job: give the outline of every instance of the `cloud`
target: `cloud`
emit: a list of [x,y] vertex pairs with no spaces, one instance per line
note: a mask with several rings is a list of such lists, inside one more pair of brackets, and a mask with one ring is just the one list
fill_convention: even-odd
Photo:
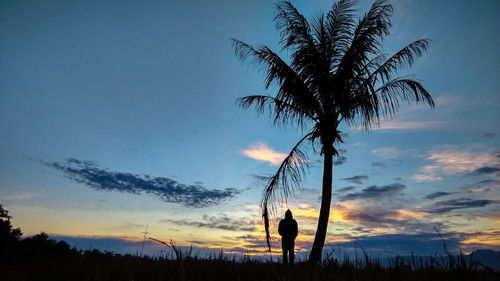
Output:
[[[466,240],[461,241],[461,243],[470,247],[474,249],[481,248],[485,248],[486,245],[489,248],[496,248],[500,251],[500,230],[496,229],[488,229],[480,231],[473,233],[469,233]],[[500,267],[500,266],[497,262],[497,267]]]
[[499,159],[500,159],[500,150],[496,150],[491,153],[495,156],[493,157],[495,157]]
[[381,162],[372,162],[371,165],[375,167],[387,168],[388,166],[388,165]]
[[447,124],[446,122],[438,121],[394,121],[382,121],[379,127],[374,127],[373,130],[413,130],[434,129],[444,128]]
[[355,189],[357,188],[354,186],[345,186],[347,187],[343,187],[336,190],[336,192],[340,192],[341,193],[354,190]]
[[[382,120],[378,126],[373,126],[372,130],[420,130],[439,129],[444,127],[449,123],[442,121],[402,121],[386,120]],[[364,126],[357,126],[352,128],[352,130],[357,131],[364,130]]]
[[485,167],[478,168],[467,174],[465,175],[468,176],[475,176],[492,174],[496,173],[500,171],[500,168],[496,167],[484,166]]
[[364,180],[366,180],[370,178],[366,175],[356,175],[356,176],[344,178],[341,178],[341,180],[348,181],[357,184],[362,184]]
[[273,149],[269,147],[265,144],[259,142],[242,151],[243,155],[256,160],[260,161],[269,162],[270,165],[279,166],[282,162],[287,156],[287,154],[274,151]]
[[478,208],[487,206],[498,202],[494,200],[489,200],[483,199],[477,200],[465,198],[460,198],[458,199],[453,199],[445,201],[441,201],[434,204],[437,207],[429,211],[431,213],[446,213],[457,209]]
[[365,199],[373,199],[378,198],[389,197],[393,195],[398,193],[406,187],[405,185],[397,183],[381,186],[374,185],[367,187],[356,193],[351,193],[338,197],[342,201],[350,200]]
[[486,132],[482,132],[480,135],[480,136],[485,138],[490,139],[494,138],[497,135],[494,132],[490,131],[484,131]]
[[387,159],[393,159],[398,157],[404,152],[395,147],[382,147],[373,150],[370,152],[376,156]]
[[339,166],[343,165],[347,161],[347,157],[342,154],[348,153],[347,152],[347,150],[343,149],[339,149],[337,150],[339,154],[338,156],[334,158],[333,165],[335,166]]
[[473,193],[476,192],[484,192],[492,190],[500,190],[500,180],[496,179],[490,179],[484,179],[474,183],[470,184],[464,185],[464,189],[468,190],[468,191]]
[[455,194],[455,192],[434,192],[436,193],[431,193],[427,195],[424,197],[422,198],[427,199],[434,199],[440,197],[446,196],[448,195]]
[[348,159],[344,156],[338,156],[338,158],[337,156],[333,162],[334,166],[339,166],[344,164],[347,160]]
[[345,253],[353,255],[357,248],[358,252],[360,246],[370,253],[374,253],[386,256],[408,256],[413,254],[415,255],[430,256],[443,249],[443,243],[446,243],[448,250],[454,253],[458,253],[460,250],[460,242],[463,235],[455,233],[448,233],[444,234],[440,237],[435,233],[429,231],[425,233],[411,234],[393,234],[371,235],[366,235],[351,238],[355,241],[349,242],[334,243],[331,247],[341,249]]
[[499,160],[495,153],[497,152],[479,152],[467,151],[463,149],[459,149],[454,146],[446,146],[436,150],[431,151],[426,158],[430,163],[420,168],[420,173],[413,176],[412,179],[418,182],[429,182],[442,180],[442,175],[483,175],[498,172],[500,169],[495,167],[499,164]]
[[[112,237],[90,236],[73,236],[51,235],[48,237],[57,241],[64,241],[70,245],[70,246],[85,250],[89,250],[96,249],[102,251],[108,251],[123,254],[135,254],[138,250],[140,251],[142,244],[142,240],[122,237]],[[144,240],[144,253],[152,255],[158,253],[164,246],[159,245],[150,240]]]
[[442,179],[442,177],[431,175],[421,174],[417,174],[410,177],[416,182],[422,183],[425,182],[441,181]]
[[186,207],[196,208],[205,207],[218,204],[222,201],[233,197],[241,192],[233,188],[227,188],[222,190],[216,189],[208,189],[201,185],[197,184],[186,184],[180,183],[173,179],[165,177],[140,176],[129,173],[109,171],[105,169],[100,168],[94,163],[90,161],[84,161],[68,157],[64,163],[56,162],[48,162],[40,160],[38,161],[46,166],[62,172],[70,179],[76,182],[84,184],[97,190],[108,191],[115,191],[136,194],[150,194],[155,196],[166,202],[183,204]]
[[22,192],[21,193],[5,194],[0,194],[0,196],[3,200],[8,201],[25,201],[33,199],[39,197],[39,194],[34,193],[30,193]]
[[375,234],[376,233],[416,233],[420,232],[433,231],[434,227],[438,225],[441,229],[446,227],[443,223],[434,221],[429,213],[421,211],[420,209],[407,209],[385,203],[380,205],[378,202],[365,202],[361,203],[350,202],[333,205],[330,215],[336,219],[332,219],[339,224],[345,222],[344,226],[350,228],[349,233],[353,233],[358,232]]
[[203,215],[201,221],[183,220],[178,220],[166,219],[161,221],[170,222],[178,225],[198,227],[214,229],[219,229],[233,231],[247,231],[251,232],[255,230],[255,226],[258,222],[253,220],[249,220],[244,218],[237,218],[239,219],[231,218],[226,215],[218,216],[220,217],[214,216]]
[[273,176],[265,175],[261,175],[251,174],[251,178],[252,177],[257,181],[260,183],[267,183],[272,177]]
[[490,153],[485,153],[464,151],[456,150],[456,148],[452,148],[444,151],[433,151],[426,159],[434,162],[434,165],[424,166],[423,170],[428,172],[439,171],[452,175],[477,169],[497,162],[497,159]]

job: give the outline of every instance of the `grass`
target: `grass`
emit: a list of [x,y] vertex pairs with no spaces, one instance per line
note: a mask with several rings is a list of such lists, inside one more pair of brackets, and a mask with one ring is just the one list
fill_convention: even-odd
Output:
[[180,248],[172,241],[166,242],[150,238],[167,246],[171,251],[159,257],[117,254],[95,250],[83,251],[69,246],[66,242],[51,240],[45,232],[20,240],[21,230],[12,228],[8,214],[0,204],[0,281],[56,281],[60,280],[69,281],[134,280],[147,281],[167,281],[171,280],[188,281],[205,280],[223,281],[227,280],[236,281],[253,280],[300,281],[304,280],[317,281],[323,280],[346,281],[380,280],[387,281],[395,280],[400,281],[410,280],[441,281],[482,280],[487,281],[500,280],[500,273],[472,260],[472,256],[450,254],[444,245],[445,256],[436,255],[427,259],[413,256],[409,258],[396,257],[383,264],[380,257],[371,256],[360,246],[361,253],[352,260],[347,254],[342,257],[334,257],[334,249],[327,253],[322,263],[317,265],[311,265],[304,261],[298,261],[294,267],[286,267],[279,263],[261,260],[245,255],[239,257],[226,255],[221,250],[204,257],[192,252],[192,248]]
[[260,261],[249,256],[231,257],[220,252],[204,257],[197,256],[189,249],[180,249],[171,241],[164,244],[173,250],[173,255],[155,258],[116,254],[94,250],[83,251],[72,249],[54,254],[54,250],[26,253],[16,258],[0,262],[0,280],[8,281],[13,280],[96,280],[159,280],[215,280],[219,281],[228,280],[234,281],[241,280],[348,280],[464,280],[500,280],[500,274],[472,261],[472,257],[463,255],[435,256],[425,260],[414,256],[410,258],[396,257],[390,260],[387,266],[382,265],[380,258],[370,256],[365,252],[357,258],[351,259],[347,256],[339,259],[329,256],[320,265],[312,266],[305,262],[297,262],[294,267],[285,267],[280,263]]

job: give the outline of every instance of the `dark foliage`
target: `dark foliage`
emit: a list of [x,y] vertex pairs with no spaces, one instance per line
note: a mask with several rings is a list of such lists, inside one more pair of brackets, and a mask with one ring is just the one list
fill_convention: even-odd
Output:
[[8,215],[8,211],[4,209],[0,203],[0,259],[4,259],[7,257],[12,255],[22,234],[21,230],[18,228],[13,228],[11,222],[11,216]]

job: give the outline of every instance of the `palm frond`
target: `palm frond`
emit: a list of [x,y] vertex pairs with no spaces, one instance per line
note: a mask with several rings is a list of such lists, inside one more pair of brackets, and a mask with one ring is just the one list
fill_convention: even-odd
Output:
[[410,105],[412,102],[419,103],[427,103],[432,109],[435,105],[435,104],[431,96],[428,92],[422,85],[420,82],[414,80],[403,78],[397,78],[387,82],[373,92],[370,96],[371,100],[369,106],[364,114],[359,114],[364,117],[363,125],[365,129],[369,129],[379,124],[379,115],[392,117],[399,107],[400,101],[407,101]]
[[369,60],[370,55],[373,55],[378,53],[382,45],[383,37],[389,34],[389,29],[391,26],[390,20],[393,10],[391,5],[384,0],[379,0],[374,2],[369,11],[359,22],[354,31],[352,41],[346,52],[345,52],[336,72],[336,76],[340,79],[344,80],[348,80],[360,73]]
[[325,46],[329,42],[329,38],[325,21],[325,15],[322,13],[316,13],[312,18],[311,26],[312,28],[312,33],[313,35],[316,39],[318,51],[321,53],[324,52]]
[[290,47],[295,48],[302,48],[306,47],[310,48],[315,46],[315,39],[311,36],[309,23],[303,15],[299,13],[297,9],[288,1],[284,1],[276,4],[276,12],[274,18],[276,28],[280,33],[281,38],[280,43],[283,44],[283,49],[286,49]]
[[326,21],[327,31],[330,37],[329,41],[331,45],[331,61],[332,63],[330,71],[336,67],[342,56],[347,51],[351,38],[352,40],[354,25],[354,14],[356,10],[353,8],[357,2],[356,0],[342,0],[333,4],[331,10],[327,13]]
[[[415,57],[420,57],[426,50],[430,41],[427,39],[423,39],[412,42],[408,45],[386,60],[386,55],[382,54],[375,57],[367,63],[361,73],[352,82],[350,86],[355,94],[352,97],[353,105],[358,108],[349,114],[345,114],[350,125],[355,125],[355,120],[354,115],[361,117],[363,125],[367,130],[379,122],[380,116],[388,116],[392,117],[399,105],[399,101],[402,100],[419,102],[423,101],[428,103],[432,108],[434,104],[431,97],[419,83],[413,80],[400,78],[391,80],[394,73],[401,68],[410,68],[414,61]],[[375,87],[379,78],[382,82],[382,86],[376,91]]]
[[304,82],[294,70],[275,53],[265,46],[264,46],[256,50],[253,46],[236,39],[232,39],[233,45],[235,49],[235,53],[239,56],[241,60],[245,60],[249,58],[253,58],[255,63],[262,65],[266,70],[265,84],[267,89],[273,81],[276,81],[280,87],[279,91],[275,98],[293,106],[293,108],[300,108],[308,112],[312,116],[321,114],[320,107],[317,101]]
[[370,77],[366,80],[372,82],[370,83],[375,83],[378,76],[383,82],[388,81],[392,78],[393,73],[401,68],[405,68],[407,69],[411,67],[414,61],[415,57],[420,57],[427,50],[430,39],[421,39],[413,42],[409,44],[388,59],[382,64],[374,71],[370,75]]
[[271,96],[259,95],[253,95],[236,99],[237,104],[244,109],[247,109],[253,105],[255,108],[258,114],[262,114],[267,110],[275,125],[285,125],[294,119],[302,128],[306,120],[316,120],[316,117],[314,116],[314,112],[309,112],[308,108],[301,108],[296,105],[287,103],[283,101]]
[[263,193],[263,198],[261,202],[262,214],[264,220],[266,235],[266,241],[270,250],[269,218],[269,214],[273,214],[276,208],[275,203],[275,198],[281,198],[286,201],[293,191],[293,190],[297,188],[305,171],[305,168],[308,168],[308,163],[306,155],[300,148],[301,144],[306,140],[312,136],[312,131],[303,137],[293,148],[285,159],[284,159],[276,173],[270,178]]

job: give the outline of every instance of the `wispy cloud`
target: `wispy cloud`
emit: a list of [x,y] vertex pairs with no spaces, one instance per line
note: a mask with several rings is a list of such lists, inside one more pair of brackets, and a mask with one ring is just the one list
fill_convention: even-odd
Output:
[[[442,121],[403,121],[387,120],[383,120],[379,122],[379,126],[373,126],[372,130],[377,130],[381,131],[386,130],[428,130],[444,128],[449,123]],[[363,126],[358,126],[351,128],[355,131],[365,130]]]
[[286,158],[287,154],[278,152],[269,147],[265,143],[258,143],[254,144],[249,148],[242,151],[243,155],[256,160],[260,161],[267,162],[271,165],[277,166],[281,164],[284,159]]
[[371,151],[371,153],[375,155],[376,156],[387,159],[394,159],[405,153],[405,152],[401,150],[396,147],[381,147]]
[[32,199],[37,198],[39,195],[35,193],[31,193],[21,192],[22,193],[4,194],[0,194],[0,196],[3,200],[10,201],[24,201]]
[[411,178],[416,182],[422,183],[427,182],[441,181],[442,179],[442,177],[432,175],[420,174],[415,174],[417,175],[413,175]]
[[392,210],[378,206],[368,205],[370,206],[358,206],[345,211],[344,216],[346,220],[364,227],[364,232],[373,233],[395,232],[412,233],[427,231],[431,231],[435,225],[443,226],[443,224],[429,221],[429,214],[422,212],[403,209]]
[[379,127],[374,127],[373,130],[416,130],[433,129],[437,129],[445,127],[447,123],[440,121],[395,121],[392,120],[388,121],[382,121]]
[[380,186],[374,185],[367,187],[356,193],[351,193],[338,197],[342,201],[350,200],[365,199],[372,199],[392,196],[398,193],[403,190],[406,186],[402,184],[396,183]]
[[227,188],[222,190],[216,189],[209,189],[199,184],[186,184],[180,183],[173,179],[165,177],[156,177],[136,175],[129,173],[110,171],[100,168],[94,163],[90,161],[84,161],[72,158],[67,158],[65,162],[51,162],[38,160],[44,165],[62,172],[70,179],[76,182],[84,184],[97,190],[125,192],[135,194],[150,194],[155,196],[166,202],[177,203],[181,204],[187,207],[194,208],[204,207],[218,204],[222,201],[233,197],[241,192],[233,188]]
[[480,152],[468,151],[464,149],[459,149],[454,146],[445,146],[438,150],[431,151],[426,158],[430,163],[421,167],[420,172],[411,178],[417,182],[429,182],[442,180],[442,175],[472,175],[476,176],[496,173],[500,170],[497,166],[499,165],[499,160],[495,153],[496,152]]
[[425,233],[397,234],[389,234],[373,235],[359,236],[352,239],[356,241],[356,244],[351,242],[336,243],[332,246],[338,247],[346,253],[354,254],[356,250],[356,245],[360,245],[368,252],[380,254],[384,256],[407,255],[430,255],[435,254],[437,249],[442,249],[443,243],[446,243],[448,251],[456,253],[460,250],[460,239],[462,238],[454,233],[448,233],[441,235],[441,238],[430,229]]
[[341,178],[341,180],[342,180],[357,184],[362,184],[364,180],[368,180],[369,179],[368,175],[358,175],[354,176],[345,178]]
[[487,206],[498,202],[494,200],[480,199],[458,198],[460,199],[453,199],[445,201],[441,201],[434,204],[437,207],[429,211],[429,213],[446,213],[458,209],[476,208],[483,207]]
[[[341,223],[346,223],[345,226],[351,228],[351,233],[385,233],[389,232],[393,233],[397,232],[402,233],[413,233],[429,231],[433,231],[434,226],[444,227],[443,223],[434,221],[431,214],[422,211],[418,209],[405,209],[394,205],[388,202],[390,204],[379,204],[376,202],[357,202],[343,202],[332,206],[330,214],[330,221]],[[312,208],[298,210],[295,207],[294,214],[301,219],[312,221],[316,221],[319,210]]]
[[464,185],[464,187],[463,188],[472,193],[481,192],[486,192],[492,190],[500,190],[500,180],[496,179],[488,178],[489,179],[484,179],[476,182],[474,183]]
[[387,168],[388,166],[387,164],[380,162],[372,162],[371,165],[375,167]]
[[491,139],[495,137],[497,135],[494,132],[490,131],[483,131],[485,132],[481,132],[480,135],[480,136],[484,138]]
[[494,174],[500,172],[500,168],[496,167],[484,166],[485,167],[478,168],[467,174],[465,175],[468,176],[476,176]]
[[454,192],[436,192],[428,194],[424,197],[422,198],[426,199],[433,199],[444,196],[450,195],[456,193]]
[[258,221],[249,220],[244,218],[232,218],[226,215],[218,216],[213,216],[203,215],[201,220],[197,221],[189,220],[178,220],[166,219],[161,221],[166,222],[170,222],[179,225],[198,227],[214,229],[219,229],[233,231],[246,231],[251,232],[255,230],[255,225],[258,224]]
[[347,186],[345,187],[341,187],[343,188],[336,189],[336,192],[344,193],[345,192],[351,191],[357,188],[355,187],[357,186]]
[[439,170],[447,174],[456,174],[462,172],[472,171],[479,168],[483,167],[498,161],[491,153],[483,152],[474,152],[457,150],[456,148],[451,148],[444,151],[432,151],[426,159],[432,161],[436,164],[427,166],[426,165],[423,169],[430,172],[435,170]]
[[262,183],[266,183],[273,177],[270,175],[262,175],[252,174],[251,177],[255,179],[257,182]]
[[333,162],[334,166],[339,166],[344,164],[347,160],[347,158],[346,157],[341,155],[341,156],[336,157]]

